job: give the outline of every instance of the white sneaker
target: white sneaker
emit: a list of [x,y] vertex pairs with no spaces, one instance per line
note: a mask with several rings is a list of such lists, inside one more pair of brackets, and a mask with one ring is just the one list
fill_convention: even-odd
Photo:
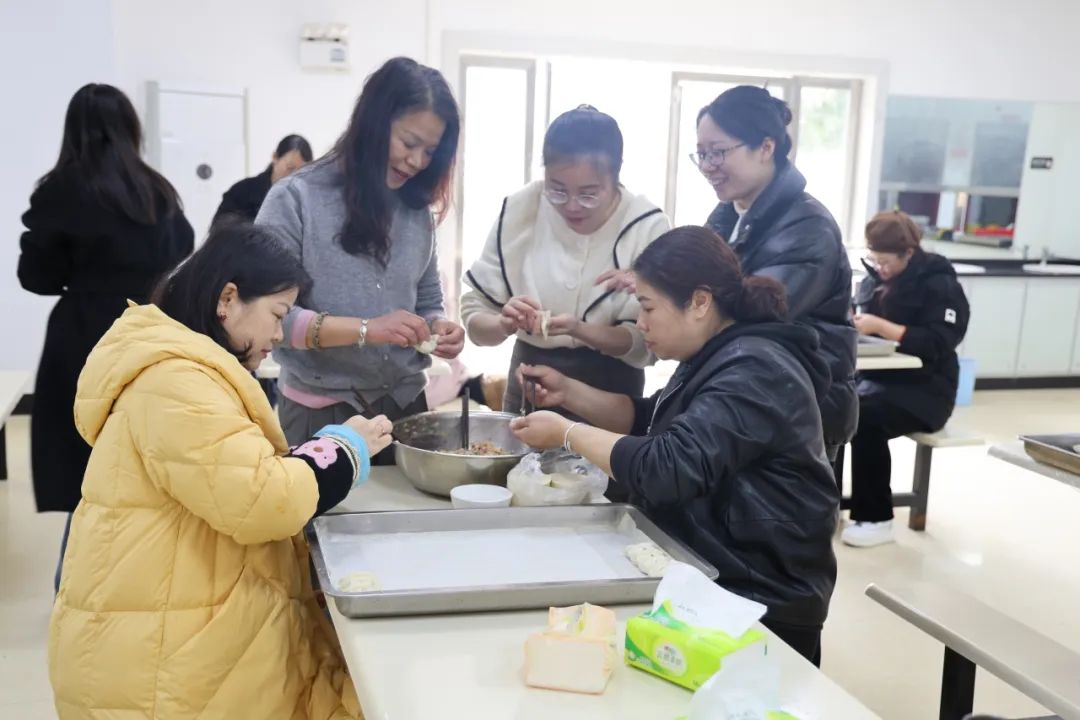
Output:
[[845,528],[841,535],[841,539],[844,544],[855,547],[867,548],[894,542],[893,532],[891,520],[882,522],[857,522]]

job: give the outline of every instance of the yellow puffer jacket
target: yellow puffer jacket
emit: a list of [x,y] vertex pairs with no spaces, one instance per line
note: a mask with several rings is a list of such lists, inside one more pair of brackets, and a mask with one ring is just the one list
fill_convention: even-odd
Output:
[[359,707],[329,622],[313,599],[303,526],[315,511],[319,488],[306,462],[281,456],[288,450],[279,423],[257,383],[235,358],[206,336],[191,331],[152,306],[131,307],[108,332],[90,356],[79,380],[75,410],[77,428],[93,449],[83,486],[83,498],[74,515],[60,589],[50,624],[49,669],[61,720],[118,718],[334,720],[359,717]]

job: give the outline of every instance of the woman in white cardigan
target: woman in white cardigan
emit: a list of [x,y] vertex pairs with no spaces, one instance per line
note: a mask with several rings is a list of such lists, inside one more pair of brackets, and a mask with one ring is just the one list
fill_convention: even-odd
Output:
[[543,150],[545,177],[506,198],[482,254],[463,277],[468,289],[461,300],[462,316],[470,340],[480,346],[497,346],[513,335],[517,337],[503,409],[516,412],[522,406],[522,392],[517,371],[518,366],[542,364],[556,368],[564,374],[610,392],[640,396],[644,386],[643,368],[655,360],[635,324],[639,309],[635,296],[610,291],[598,280],[610,272],[629,268],[647,245],[671,227],[665,214],[645,197],[632,195],[618,180],[622,164],[623,139],[615,119],[589,106],[582,106],[558,116],[546,132]]

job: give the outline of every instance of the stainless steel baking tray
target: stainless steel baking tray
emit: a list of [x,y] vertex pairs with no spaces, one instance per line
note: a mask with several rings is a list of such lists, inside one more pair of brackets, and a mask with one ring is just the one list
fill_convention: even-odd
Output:
[[1039,462],[1045,463],[1074,474],[1080,475],[1080,434],[1055,434],[1045,435],[1020,436],[1028,455]]
[[858,336],[857,356],[862,357],[876,357],[887,356],[895,354],[898,344],[894,341],[869,336]]
[[[642,575],[624,555],[626,545],[651,540],[677,560],[695,566],[711,579],[718,577],[717,570],[661,530],[633,506],[618,504],[576,506],[388,512],[330,515],[317,518],[307,530],[312,557],[321,587],[347,617],[368,617],[541,608],[582,603],[613,604],[651,602],[659,580]],[[381,590],[360,593],[342,592],[337,583],[353,572],[370,572],[379,579]]]

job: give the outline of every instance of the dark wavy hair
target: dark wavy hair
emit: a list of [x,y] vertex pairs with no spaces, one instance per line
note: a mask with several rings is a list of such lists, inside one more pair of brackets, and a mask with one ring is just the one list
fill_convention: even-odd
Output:
[[659,290],[677,306],[684,309],[689,307],[695,290],[705,290],[712,295],[723,315],[738,322],[765,322],[782,320],[787,316],[786,291],[778,281],[765,277],[743,275],[740,263],[733,250],[712,230],[699,226],[681,226],[668,231],[649,245],[635,261],[633,268],[640,279]]
[[[345,177],[346,218],[340,236],[342,247],[352,255],[366,254],[385,265],[390,251],[389,233],[393,216],[393,193],[408,207],[415,209],[433,207],[437,220],[443,219],[450,202],[452,178],[460,131],[460,118],[457,104],[445,79],[439,71],[404,57],[397,57],[390,60],[367,78],[346,130],[328,155],[340,161]],[[445,130],[429,165],[396,191],[391,191],[387,184],[391,124],[402,115],[429,109],[445,123]]]
[[764,88],[748,85],[742,85],[727,90],[699,112],[697,119],[698,124],[706,114],[727,134],[754,149],[760,148],[766,138],[773,138],[776,147],[773,159],[776,167],[781,168],[788,165],[792,144],[787,128],[793,117],[790,108],[784,100],[774,97]]
[[243,221],[225,221],[212,227],[206,240],[198,250],[161,281],[151,296],[151,301],[167,315],[194,331],[206,335],[243,362],[247,360],[252,348],[234,348],[217,314],[218,303],[225,286],[230,282],[236,285],[240,300],[247,303],[259,298],[296,288],[301,295],[310,289],[312,281],[299,260],[270,229]]
[[103,205],[121,213],[133,222],[146,225],[156,224],[161,217],[169,217],[182,207],[177,192],[169,182],[141,159],[142,131],[138,117],[129,99],[122,91],[111,85],[91,83],[83,86],[72,97],[67,108],[60,154],[55,166],[38,181],[40,185],[61,174],[73,178]]

